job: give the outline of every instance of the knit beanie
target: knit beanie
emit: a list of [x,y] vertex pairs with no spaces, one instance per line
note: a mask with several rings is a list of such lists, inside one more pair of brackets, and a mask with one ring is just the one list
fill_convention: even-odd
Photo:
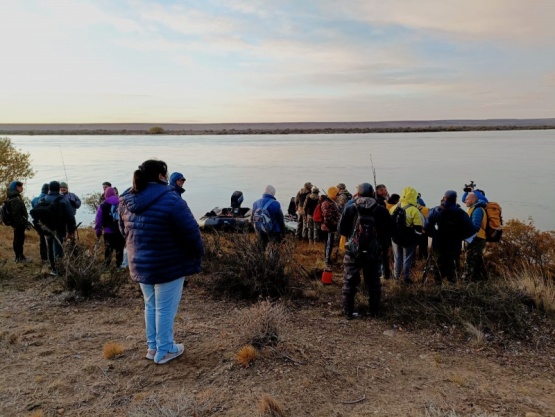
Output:
[[267,185],[264,191],[264,194],[269,194],[273,196],[275,196],[276,190],[272,185]]
[[62,182],[64,181],[60,182],[60,188],[68,188],[68,186],[67,182]]

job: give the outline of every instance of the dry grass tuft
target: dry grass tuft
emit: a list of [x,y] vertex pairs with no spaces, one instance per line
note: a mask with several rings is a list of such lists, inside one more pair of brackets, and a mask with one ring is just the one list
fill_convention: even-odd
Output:
[[245,345],[237,352],[236,357],[237,362],[243,367],[248,368],[257,357],[257,352],[255,348],[251,345]]
[[285,411],[283,406],[275,399],[265,393],[260,400],[258,406],[259,411],[262,416],[277,417],[281,417],[285,416]]
[[122,344],[114,342],[110,342],[110,343],[105,344],[103,348],[103,358],[106,359],[111,359],[123,353],[124,351],[124,347]]
[[247,309],[241,311],[236,322],[237,333],[240,345],[251,345],[257,348],[276,345],[279,341],[283,340],[283,333],[286,328],[287,318],[287,314],[283,305],[266,301],[261,301]]
[[43,410],[39,409],[36,410],[32,412],[34,413],[30,414],[30,417],[43,417],[44,415],[44,414]]
[[481,346],[484,344],[485,340],[485,334],[478,328],[471,323],[469,322],[463,322],[463,324],[468,334],[470,335],[471,339],[470,343],[473,345],[477,346]]
[[524,267],[519,272],[507,274],[505,277],[509,287],[526,293],[532,298],[536,307],[540,310],[550,314],[555,314],[555,281],[549,278],[545,278],[535,269]]

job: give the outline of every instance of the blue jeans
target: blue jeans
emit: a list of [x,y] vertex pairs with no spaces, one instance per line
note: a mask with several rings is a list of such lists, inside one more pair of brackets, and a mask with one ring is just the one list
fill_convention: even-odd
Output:
[[410,270],[413,263],[414,256],[416,251],[417,244],[405,247],[398,245],[393,242],[392,244],[393,248],[395,269],[394,267],[394,279],[401,279],[401,274],[403,271],[403,278],[405,282],[411,282],[410,274]]
[[141,283],[140,286],[143,293],[145,305],[145,318],[147,345],[149,349],[157,350],[154,360],[159,362],[168,352],[173,353],[178,351],[177,347],[174,341],[174,322],[182,293],[184,277],[166,283],[150,285]]
[[62,239],[58,238],[57,240],[56,236],[50,235],[46,235],[45,237],[47,249],[47,255],[50,262],[51,267],[52,271],[56,272],[56,267],[55,263],[57,258],[60,258],[64,256],[63,246],[62,248],[61,242],[63,242],[63,237]]

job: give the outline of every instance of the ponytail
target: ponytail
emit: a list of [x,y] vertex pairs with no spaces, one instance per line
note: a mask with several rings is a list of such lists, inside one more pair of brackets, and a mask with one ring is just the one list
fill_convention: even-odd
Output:
[[132,193],[136,194],[144,190],[149,182],[165,183],[159,180],[160,174],[167,177],[167,165],[165,162],[158,160],[147,160],[140,165],[133,175],[133,182]]

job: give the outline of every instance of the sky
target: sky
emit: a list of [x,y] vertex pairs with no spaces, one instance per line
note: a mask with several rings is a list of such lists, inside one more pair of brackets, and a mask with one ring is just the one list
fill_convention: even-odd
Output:
[[204,123],[321,122],[522,118],[555,118],[555,1],[551,0],[244,0],[154,1],[132,0],[0,0],[0,123]]

